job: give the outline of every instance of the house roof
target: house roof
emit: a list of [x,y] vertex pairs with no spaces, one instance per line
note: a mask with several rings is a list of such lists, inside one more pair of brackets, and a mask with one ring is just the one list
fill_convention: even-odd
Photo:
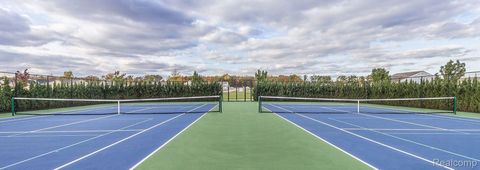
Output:
[[391,77],[393,79],[397,79],[406,78],[416,75],[420,73],[425,73],[427,75],[433,75],[425,71],[413,71],[411,72],[405,72],[393,74]]

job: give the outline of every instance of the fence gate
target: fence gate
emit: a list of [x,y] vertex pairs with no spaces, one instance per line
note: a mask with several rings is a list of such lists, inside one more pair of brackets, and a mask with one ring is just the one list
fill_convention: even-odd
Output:
[[228,81],[222,82],[223,92],[223,100],[226,101],[238,101],[247,102],[254,101],[253,96],[253,90],[255,82],[252,80],[248,80],[234,79]]

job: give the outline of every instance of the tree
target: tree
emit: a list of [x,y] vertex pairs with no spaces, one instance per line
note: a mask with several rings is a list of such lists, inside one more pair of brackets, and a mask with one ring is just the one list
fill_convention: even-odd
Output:
[[9,79],[7,77],[3,77],[3,85],[2,90],[4,94],[6,94],[10,92],[11,92],[10,86],[9,82],[10,83]]
[[194,71],[193,75],[191,76],[191,80],[193,84],[201,83],[203,82],[202,77],[196,72],[198,71]]
[[30,72],[29,74],[28,69],[26,69],[22,72],[18,71],[16,73],[17,80],[19,80],[23,85],[27,85],[28,81],[30,78]]
[[144,78],[145,81],[152,82],[158,82],[162,80],[164,78],[160,75],[145,75]]
[[69,79],[73,78],[73,72],[71,71],[65,71],[64,74],[64,78]]
[[291,74],[293,75],[289,75],[288,78],[287,82],[302,82],[302,78],[299,76],[295,74]]
[[332,78],[330,76],[326,76],[312,75],[311,77],[310,75],[310,79],[312,82],[321,83],[330,83],[332,82]]
[[350,75],[352,76],[348,76],[347,79],[347,83],[352,84],[360,82],[359,81],[358,77],[354,75]]
[[465,63],[462,63],[458,60],[455,62],[451,60],[445,65],[440,67],[440,73],[445,81],[448,82],[456,82],[461,79],[460,78],[464,76],[466,71],[466,67]]
[[91,75],[84,78],[87,80],[92,81],[99,81],[100,80],[99,77]]
[[221,79],[223,80],[221,81],[229,81],[231,78],[231,76],[227,74],[224,74]]
[[347,81],[347,76],[340,75],[342,76],[338,76],[336,80],[337,82],[342,83],[346,83]]
[[180,74],[177,69],[174,69],[171,74],[171,77],[175,77],[180,76]]
[[364,84],[366,82],[366,78],[364,76],[360,76],[358,79],[358,81],[360,84]]
[[168,78],[168,81],[178,82],[182,82],[186,80],[184,78],[186,77],[181,76],[181,74],[176,70],[178,69],[174,69],[171,74]]
[[101,76],[107,80],[116,82],[120,82],[124,80],[125,80],[126,73],[125,75],[125,73],[121,74],[120,71],[116,71],[113,73],[108,73],[107,75],[103,76]]
[[367,77],[375,83],[378,82],[386,81],[390,81],[389,71],[388,71],[384,68],[373,68],[371,74]]
[[257,70],[257,74],[256,72],[255,75],[256,80],[260,82],[260,81],[264,81],[267,80],[268,74],[268,72],[264,70]]

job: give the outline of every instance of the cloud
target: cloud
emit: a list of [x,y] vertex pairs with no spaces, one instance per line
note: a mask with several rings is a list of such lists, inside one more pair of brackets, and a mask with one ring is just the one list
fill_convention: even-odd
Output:
[[222,44],[234,44],[239,43],[243,41],[247,40],[247,38],[237,33],[219,29],[201,38],[208,42]]
[[76,17],[89,20],[91,19],[101,21],[117,22],[125,19],[133,22],[140,23],[149,24],[157,27],[161,27],[174,25],[181,26],[190,26],[194,20],[192,18],[185,15],[181,12],[170,8],[164,4],[154,1],[113,0],[104,0],[100,1],[92,0],[75,1],[63,0],[54,0],[52,1],[42,2],[48,9],[52,9],[56,11]]
[[433,31],[431,34],[432,37],[439,37],[451,39],[461,38],[476,37],[480,36],[480,17],[470,23],[464,24],[466,23],[452,22],[446,22],[441,24],[435,25],[431,27]]
[[47,30],[35,29],[31,28],[30,25],[31,24],[27,18],[17,13],[1,9],[0,7],[0,45],[26,46],[31,45],[39,45],[50,41],[53,39],[49,36],[55,36],[53,32]]
[[[161,62],[149,61],[142,61],[140,62],[133,62],[128,64],[129,69],[128,67],[125,71],[129,73],[137,73],[141,74],[150,73],[160,73],[164,75],[168,75],[174,71],[178,72],[182,74],[191,74],[194,70],[201,73],[206,71],[208,70],[199,67],[191,66],[176,64],[170,64]],[[141,72],[138,71],[138,68],[142,68]]]
[[[63,72],[63,70],[73,70],[87,74],[102,74],[116,70],[135,73],[157,73],[167,75],[175,69],[189,75],[194,69],[205,74],[251,74],[258,69],[266,69],[273,74],[367,74],[375,67],[384,67],[394,72],[417,70],[437,71],[439,66],[450,59],[460,59],[466,62],[469,70],[480,70],[480,66],[473,64],[480,61],[478,49],[480,42],[480,2],[463,0],[451,1],[423,0],[425,1],[335,0],[318,1],[314,0],[292,1],[287,0],[245,1],[217,1],[207,0],[187,1],[165,0],[150,1],[140,0],[89,0],[75,1],[63,0],[41,1],[19,1],[7,0],[0,3],[0,60],[7,69],[18,70],[22,67],[32,67],[46,71]],[[37,60],[41,59],[56,60],[51,64]],[[60,67],[62,62],[66,63],[64,68]]]
[[0,9],[0,23],[2,26],[1,28],[0,26],[0,31],[6,33],[26,32],[29,32],[30,30],[29,24],[27,19],[26,18],[19,15],[19,14]]
[[69,36],[71,37],[70,41],[76,45],[99,47],[111,51],[120,51],[126,53],[132,53],[151,54],[162,51],[187,49],[195,46],[199,43],[190,39],[194,37],[200,37],[208,33],[212,28],[196,26],[195,23],[196,19],[170,7],[160,2],[152,1],[113,0],[101,1],[89,0],[81,1],[53,0],[55,1],[39,1],[37,5],[42,7],[43,12],[47,15],[57,16],[66,22],[76,21],[71,23],[76,27]]
[[56,74],[61,74],[67,70],[74,70],[78,72],[83,71],[81,72],[93,73],[97,71],[93,66],[96,64],[86,59],[77,57],[55,56],[56,55],[46,56],[37,56],[28,54],[20,53],[15,53],[0,51],[0,56],[2,56],[2,62],[0,62],[0,67],[8,71],[12,72],[23,69],[28,68],[38,73],[45,74],[55,73]]

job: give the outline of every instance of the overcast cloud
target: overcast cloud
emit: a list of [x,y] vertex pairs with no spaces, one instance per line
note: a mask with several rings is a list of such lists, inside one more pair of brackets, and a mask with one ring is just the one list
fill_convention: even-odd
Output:
[[195,70],[204,75],[220,75],[226,73],[252,76],[256,69],[264,69],[273,74],[313,74],[332,75],[349,74],[366,75],[373,67],[385,67],[392,73],[407,71],[425,70],[432,73],[437,72],[440,66],[450,60],[460,60],[466,62],[468,71],[480,71],[480,1],[462,0],[441,1],[433,0],[406,1],[400,0],[305,0],[301,1],[281,0],[224,0],[220,1],[208,0],[185,1],[171,0],[28,0],[24,1],[12,0],[2,0],[0,4],[0,71],[13,71],[30,68],[32,72],[42,74],[61,74],[66,70],[72,70],[77,76],[92,75],[102,75],[116,70],[133,74],[154,74],[169,75],[174,69],[184,74],[190,74]]

